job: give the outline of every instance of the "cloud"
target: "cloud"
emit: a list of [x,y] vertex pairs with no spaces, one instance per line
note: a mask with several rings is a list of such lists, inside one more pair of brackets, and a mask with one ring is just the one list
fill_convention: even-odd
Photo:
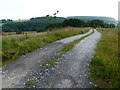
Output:
[[74,15],[83,16],[108,16],[112,17],[117,18],[118,14],[117,5],[119,0],[87,0],[1,0],[0,6],[0,10],[2,13],[2,15],[0,15],[0,18],[9,18],[9,17],[14,19],[21,18],[28,18],[40,16],[43,16],[47,14],[52,14],[58,10],[61,12],[57,15],[60,16],[70,16]]

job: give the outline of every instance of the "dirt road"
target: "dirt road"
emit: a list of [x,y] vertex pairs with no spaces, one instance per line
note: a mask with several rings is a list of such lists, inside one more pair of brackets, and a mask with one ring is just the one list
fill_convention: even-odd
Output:
[[47,69],[43,68],[42,66],[42,62],[49,60],[53,60],[55,58],[56,54],[59,54],[60,49],[61,49],[65,46],[71,42],[84,36],[92,32],[92,30],[91,30],[87,33],[82,35],[78,35],[61,40],[58,41],[54,43],[47,45],[44,47],[33,52],[26,54],[28,55],[23,56],[18,60],[14,62],[3,68],[2,69],[2,87],[5,88],[23,88],[27,85],[24,85],[31,80],[33,82],[34,82],[32,86],[38,88],[44,88],[55,87],[53,88],[60,87],[69,87],[67,88],[74,87],[88,87],[89,85],[89,80],[87,79],[88,69],[89,63],[91,59],[95,52],[96,44],[99,40],[101,36],[101,34],[100,33],[96,31],[90,36],[86,38],[76,45],[73,50],[72,50],[64,55],[62,56],[64,57],[59,58],[60,62],[54,67]]

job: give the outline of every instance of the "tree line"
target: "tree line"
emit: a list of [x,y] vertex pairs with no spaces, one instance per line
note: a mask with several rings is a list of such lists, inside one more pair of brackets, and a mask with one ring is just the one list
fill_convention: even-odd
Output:
[[1,21],[0,19],[0,23],[10,23],[14,21],[10,19],[2,19]]
[[2,27],[2,31],[5,32],[18,32],[31,31],[35,31],[39,32],[46,31],[49,29],[64,27],[87,27],[102,28],[115,28],[115,25],[113,24],[104,23],[104,21],[102,20],[97,19],[95,20],[90,20],[86,21],[78,19],[69,19],[57,17],[53,17],[45,16],[47,17],[32,18],[28,21],[21,22],[17,22],[9,21],[8,19],[9,23],[5,23]]
[[86,21],[78,19],[66,19],[61,23],[57,23],[51,24],[48,26],[48,30],[49,28],[53,28],[66,27],[70,27],[68,26],[75,27],[87,27],[100,28],[113,28],[117,27],[113,24],[104,23],[104,21],[102,20],[97,19],[93,20],[89,21],[91,20]]

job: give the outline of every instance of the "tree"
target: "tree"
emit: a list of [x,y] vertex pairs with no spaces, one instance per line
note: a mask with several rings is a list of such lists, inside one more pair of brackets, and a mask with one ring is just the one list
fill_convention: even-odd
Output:
[[30,20],[34,20],[36,18],[31,17],[33,18],[30,18]]
[[77,27],[84,27],[85,22],[83,20],[75,19],[65,19],[67,20],[63,21],[63,25],[64,27],[68,26]]
[[7,19],[7,23],[9,23],[13,21],[11,19]]
[[59,12],[57,9],[57,12],[52,15],[56,18],[56,16]]
[[115,25],[114,24],[110,24],[110,28],[115,28]]
[[59,13],[58,9],[57,12],[58,13]]
[[104,25],[104,21],[102,20],[97,19],[95,20],[91,20],[90,23],[90,27],[95,27],[93,28],[99,27],[103,27]]
[[46,14],[46,17],[50,17],[49,13],[47,16]]
[[6,19],[2,19],[2,21],[1,19],[2,23],[6,23],[7,22]]

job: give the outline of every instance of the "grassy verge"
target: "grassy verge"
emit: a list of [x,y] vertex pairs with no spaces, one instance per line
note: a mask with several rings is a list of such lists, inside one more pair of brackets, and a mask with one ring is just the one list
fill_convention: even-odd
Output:
[[120,77],[118,65],[119,64],[118,57],[118,33],[117,29],[102,29],[100,30],[102,34],[102,37],[100,42],[99,42],[97,46],[97,50],[95,55],[92,60],[90,64],[90,73],[91,73],[90,77],[94,80],[95,80],[95,82],[92,86],[92,87],[101,88],[120,88]]
[[90,29],[86,28],[76,28],[68,27],[70,28],[66,28],[55,30],[49,31],[44,33],[28,34],[26,38],[26,35],[21,34],[19,35],[7,35],[6,37],[6,35],[2,37],[2,66],[3,66],[10,63],[10,62],[14,61],[20,57],[18,56],[25,55],[27,53],[32,51],[38,48],[42,48],[45,45],[49,43],[51,43],[58,40],[68,37],[75,35],[84,33],[88,31]]

